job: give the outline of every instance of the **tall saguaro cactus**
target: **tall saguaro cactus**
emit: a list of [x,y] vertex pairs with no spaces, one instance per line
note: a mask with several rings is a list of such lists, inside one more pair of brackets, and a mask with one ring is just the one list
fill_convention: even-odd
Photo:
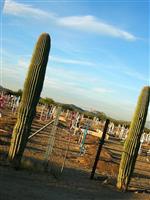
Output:
[[36,106],[39,100],[43,85],[46,69],[51,44],[51,40],[49,34],[45,33],[44,33],[40,35],[40,36],[35,47],[33,55],[31,61],[26,79],[24,85],[23,93],[18,112],[17,121],[13,131],[8,157],[14,167],[19,167],[24,150],[25,149],[28,138],[30,132],[31,126],[36,110]]
[[133,171],[138,153],[139,148],[140,144],[140,139],[142,132],[144,128],[145,123],[148,110],[149,103],[150,97],[150,87],[148,86],[147,86],[143,88],[139,97],[136,109],[134,114],[133,119],[130,126],[129,133],[125,142],[124,147],[124,151],[123,151],[119,169],[119,171],[117,183],[117,188],[124,191],[127,190],[128,185],[130,180],[131,175]]

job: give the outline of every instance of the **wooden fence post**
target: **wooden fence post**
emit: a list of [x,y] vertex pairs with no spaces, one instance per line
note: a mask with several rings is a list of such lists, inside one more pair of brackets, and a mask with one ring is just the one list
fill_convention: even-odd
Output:
[[95,178],[94,177],[95,172],[97,165],[97,164],[99,160],[100,155],[102,148],[103,145],[105,141],[105,138],[107,131],[109,123],[109,119],[107,119],[105,123],[105,126],[104,127],[102,136],[99,141],[99,145],[98,148],[95,160],[92,170],[90,178],[91,179]]

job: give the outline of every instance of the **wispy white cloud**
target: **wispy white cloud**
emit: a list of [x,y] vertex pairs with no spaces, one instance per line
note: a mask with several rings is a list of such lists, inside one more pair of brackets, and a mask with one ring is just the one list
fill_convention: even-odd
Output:
[[[50,64],[50,69],[53,74],[62,74],[60,75],[67,79],[69,79],[66,77],[70,77],[70,79],[78,79],[78,81],[82,81],[95,82],[97,81],[97,78],[95,77],[90,76],[90,77],[85,74],[79,73],[75,70],[71,70],[71,68],[67,69],[60,65],[60,67],[57,66],[57,69],[54,65],[53,68]],[[120,64],[121,67],[114,65],[110,67],[106,65],[105,68],[105,70],[112,74],[115,74],[115,76],[120,76],[120,73],[132,78],[143,81],[148,82],[149,80],[147,74],[147,77],[139,72],[131,68],[125,66]],[[14,57],[16,57],[16,61],[20,67],[26,68],[29,66],[30,62],[31,55],[26,55],[14,54],[4,49],[0,49],[0,54],[2,54],[3,61],[4,65],[9,60],[13,60]],[[52,55],[49,60],[56,64],[58,63],[61,64],[78,65],[92,67],[98,68],[102,65],[99,63],[94,63],[94,62],[90,60],[90,61],[75,59],[67,59],[60,57],[56,55]],[[136,88],[133,88],[133,86],[129,89],[136,90]],[[109,83],[111,81],[109,80],[104,80]],[[120,86],[124,88],[127,86]]]
[[31,5],[27,4],[19,3],[15,1],[9,0],[5,0],[5,2],[3,12],[5,14],[9,14],[17,16],[31,17],[31,16],[35,18],[55,18],[54,14],[50,13],[34,7]]
[[58,63],[73,64],[82,65],[93,66],[94,64],[92,62],[83,60],[67,59],[62,58],[57,56],[52,56],[51,55],[50,60]]
[[118,37],[126,40],[133,41],[137,39],[134,35],[126,31],[119,29],[119,28],[109,24],[101,21],[94,17],[95,16],[88,15],[86,16],[72,16],[60,18],[58,21],[60,24],[61,25],[72,28],[84,31],[90,32],[94,32],[98,34],[111,36],[114,37]]
[[76,82],[73,81],[75,80],[66,81],[57,77],[50,77],[46,76],[45,78],[44,85],[46,87],[55,89],[59,91],[63,91],[68,93],[69,94],[82,95],[80,96],[89,97],[93,96],[100,97],[102,93],[103,94],[107,94],[115,91],[108,88],[104,88],[102,87],[96,88],[92,86],[85,87],[81,85]]
[[75,83],[79,83],[81,84],[85,83],[85,84],[89,83],[94,84],[99,80],[97,77],[90,76],[90,75],[86,73],[86,70],[84,73],[76,70],[74,70],[70,68],[67,68],[69,69],[62,67],[64,66],[56,66],[58,67],[54,66],[50,65],[49,67],[48,65],[47,72],[49,75],[50,73],[52,77],[59,77],[59,79],[64,79],[66,83],[67,82],[74,81]]
[[[132,77],[138,80],[147,81],[148,81],[148,77],[145,76],[137,71],[133,70],[133,69],[123,65],[122,67],[116,66],[118,65],[109,66],[105,65],[105,69],[109,71],[109,73],[114,74],[118,76],[120,76],[120,73],[122,73],[127,76],[130,77]],[[55,55],[50,57],[50,60],[56,62],[54,63],[59,63],[78,65],[93,67],[99,68],[101,65],[101,63],[97,63],[90,61],[74,59],[65,59],[61,57],[55,56]]]
[[[44,87],[52,88],[56,89],[60,89],[60,80],[55,78],[51,78],[53,77],[49,78],[48,76],[45,76],[44,85]],[[62,82],[61,81],[61,83],[62,83]]]
[[20,3],[16,2],[12,0],[6,0],[4,7],[4,11],[3,9],[4,14],[9,14],[17,16],[32,17],[40,19],[44,18],[45,19],[51,19],[56,25],[78,30],[81,31],[87,32],[94,33],[101,35],[109,36],[123,39],[129,41],[134,41],[138,38],[132,34],[108,23],[102,21],[91,15],[79,16],[68,16],[60,17],[57,15],[53,13],[48,12],[38,8],[33,7],[32,5]]
[[135,78],[139,80],[146,81],[148,82],[149,81],[149,77],[148,76],[146,77],[142,74],[134,70],[134,72],[132,69],[126,68],[126,70],[125,68],[123,72],[125,72],[123,73],[131,77]]
[[8,77],[15,78],[19,78],[17,77],[21,74],[20,73],[16,68],[12,68],[8,67],[10,68],[6,67],[8,68],[3,68],[4,74],[4,78]]
[[18,61],[18,65],[19,67],[28,68],[29,66],[29,61],[26,60],[22,58],[21,57]]
[[114,91],[114,90],[101,87],[95,87],[97,88],[93,88],[92,90],[97,93],[113,93]]

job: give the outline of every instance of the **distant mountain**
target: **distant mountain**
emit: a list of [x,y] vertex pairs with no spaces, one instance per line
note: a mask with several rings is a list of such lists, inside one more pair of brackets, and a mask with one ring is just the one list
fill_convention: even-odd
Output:
[[6,92],[12,91],[8,89],[3,87],[0,85],[0,92],[3,92],[1,91]]
[[0,91],[4,90],[3,89],[3,88],[0,84]]
[[6,92],[10,90],[6,88],[4,88],[4,87],[0,85],[0,92],[3,92],[1,91]]
[[[115,123],[116,124],[124,124],[129,125],[130,123],[129,121],[117,120],[114,119],[108,116],[104,113],[99,111],[94,110],[92,111],[85,110],[73,104],[66,104],[58,102],[54,102],[58,105],[62,106],[62,108],[66,110],[67,109],[78,112],[82,113],[86,116],[91,118],[98,117],[100,119],[104,120],[108,118],[109,119]],[[10,93],[15,93],[15,92],[10,90],[10,89],[5,88],[0,85],[0,92],[2,91]],[[146,128],[150,129],[150,121],[147,121],[145,125]]]
[[86,111],[81,108],[73,104],[70,104],[58,103],[59,104],[65,109],[67,109],[78,112],[83,112]]

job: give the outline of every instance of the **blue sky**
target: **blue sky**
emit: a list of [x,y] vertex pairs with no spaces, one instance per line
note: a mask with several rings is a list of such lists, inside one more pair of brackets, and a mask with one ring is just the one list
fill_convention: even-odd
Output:
[[90,1],[52,1],[6,0],[5,1],[1,16],[1,71],[2,73],[1,84],[6,87],[16,90],[22,88],[34,46],[39,35],[43,32],[47,32],[51,35],[52,44],[42,95],[46,97],[50,97],[57,101],[68,103],[72,103],[87,109],[93,109],[101,111],[115,118],[120,119],[130,120],[133,114],[137,99],[141,89],[145,85],[149,85],[149,52],[148,48],[149,32],[149,26],[148,1]]

